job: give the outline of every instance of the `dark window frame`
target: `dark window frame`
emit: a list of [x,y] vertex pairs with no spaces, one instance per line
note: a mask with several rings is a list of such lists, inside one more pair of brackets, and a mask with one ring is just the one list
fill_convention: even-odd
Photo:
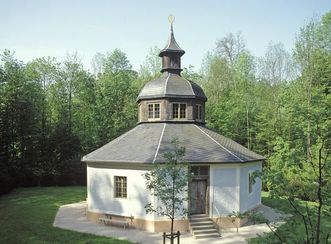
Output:
[[161,118],[161,104],[159,103],[148,103],[147,106],[147,116],[148,120],[160,120]]
[[127,177],[125,176],[114,176],[114,197],[117,198],[127,198]]
[[173,103],[172,106],[172,115],[173,119],[186,119],[187,117],[187,104],[185,103]]
[[196,104],[195,107],[195,119],[199,121],[202,121],[202,104]]

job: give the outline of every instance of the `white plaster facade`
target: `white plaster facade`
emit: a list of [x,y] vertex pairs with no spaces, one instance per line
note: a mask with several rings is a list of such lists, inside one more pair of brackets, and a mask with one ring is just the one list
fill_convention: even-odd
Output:
[[[87,200],[89,212],[118,215],[123,216],[132,216],[136,218],[152,221],[163,220],[167,218],[153,214],[146,214],[144,206],[149,203],[157,204],[157,199],[154,198],[146,188],[146,182],[143,176],[149,169],[148,166],[131,165],[129,168],[127,164],[120,165],[87,163]],[[257,178],[250,194],[248,189],[249,181],[249,173],[257,170],[262,171],[262,162],[253,162],[255,163],[235,164],[211,164],[209,175],[209,217],[214,218],[222,216],[226,216],[234,211],[244,212],[253,208],[261,204],[261,180]],[[114,176],[123,176],[127,177],[127,198],[114,198]],[[187,207],[189,203],[186,202],[182,204]]]
[[[122,169],[120,165],[114,166],[102,166],[89,163],[87,167],[87,197],[88,211],[97,213],[101,213],[125,216],[132,216],[135,218],[139,218],[149,220],[154,220],[154,214],[146,214],[144,207],[147,203],[154,203],[154,198],[146,188],[146,183],[143,174],[147,172],[147,168],[137,167],[131,167],[123,166]],[[127,177],[127,198],[116,198],[114,195],[114,180],[115,176],[123,176]]]
[[262,162],[253,162],[255,163],[235,164],[229,164],[210,165],[210,193],[209,191],[210,198],[210,210],[209,214],[211,218],[216,218],[220,216],[226,216],[232,213],[233,211],[238,212],[244,212],[253,208],[261,204],[261,194],[262,184],[260,179],[256,177],[252,192],[249,194],[249,173],[257,170],[262,171]]

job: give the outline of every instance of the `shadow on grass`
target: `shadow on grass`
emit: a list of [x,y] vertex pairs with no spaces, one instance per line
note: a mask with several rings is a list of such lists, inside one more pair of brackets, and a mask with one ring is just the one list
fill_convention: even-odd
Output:
[[59,206],[67,204],[86,200],[86,187],[36,187],[34,188],[22,188],[16,189],[9,194],[0,197],[0,227],[0,243],[124,243],[130,243],[130,242],[118,240],[110,238],[97,236],[65,230],[53,227],[53,221]]

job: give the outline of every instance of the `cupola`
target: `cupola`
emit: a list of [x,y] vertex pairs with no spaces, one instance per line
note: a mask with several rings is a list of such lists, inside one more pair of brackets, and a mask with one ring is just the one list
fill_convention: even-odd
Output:
[[181,57],[185,54],[184,50],[180,48],[175,39],[173,28],[173,22],[174,18],[168,17],[171,24],[169,37],[165,48],[158,54],[162,59],[162,63],[161,76],[154,80],[147,82],[137,97],[139,116],[138,123],[146,123],[151,122],[155,123],[160,122],[185,123],[194,123],[205,124],[205,103],[207,99],[201,87],[193,81],[186,79],[181,76]]
[[[162,73],[167,71],[168,72],[180,75],[181,70],[182,72],[181,65],[181,57],[185,54],[184,50],[180,48],[175,39],[173,29],[173,20],[172,18],[171,24],[171,28],[170,35],[168,39],[168,41],[164,49],[163,48],[159,54],[159,55],[162,59],[162,67],[161,71]],[[171,15],[169,18],[170,19]]]

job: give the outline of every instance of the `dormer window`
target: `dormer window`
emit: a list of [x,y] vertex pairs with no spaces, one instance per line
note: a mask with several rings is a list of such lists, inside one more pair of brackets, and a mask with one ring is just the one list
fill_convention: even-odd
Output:
[[148,119],[151,120],[156,119],[154,120],[160,119],[160,104],[158,103],[149,103],[148,106]]
[[173,119],[185,119],[186,117],[186,104],[182,103],[173,103]]
[[202,119],[202,105],[200,104],[196,104],[195,107],[195,119],[199,121],[203,120]]

